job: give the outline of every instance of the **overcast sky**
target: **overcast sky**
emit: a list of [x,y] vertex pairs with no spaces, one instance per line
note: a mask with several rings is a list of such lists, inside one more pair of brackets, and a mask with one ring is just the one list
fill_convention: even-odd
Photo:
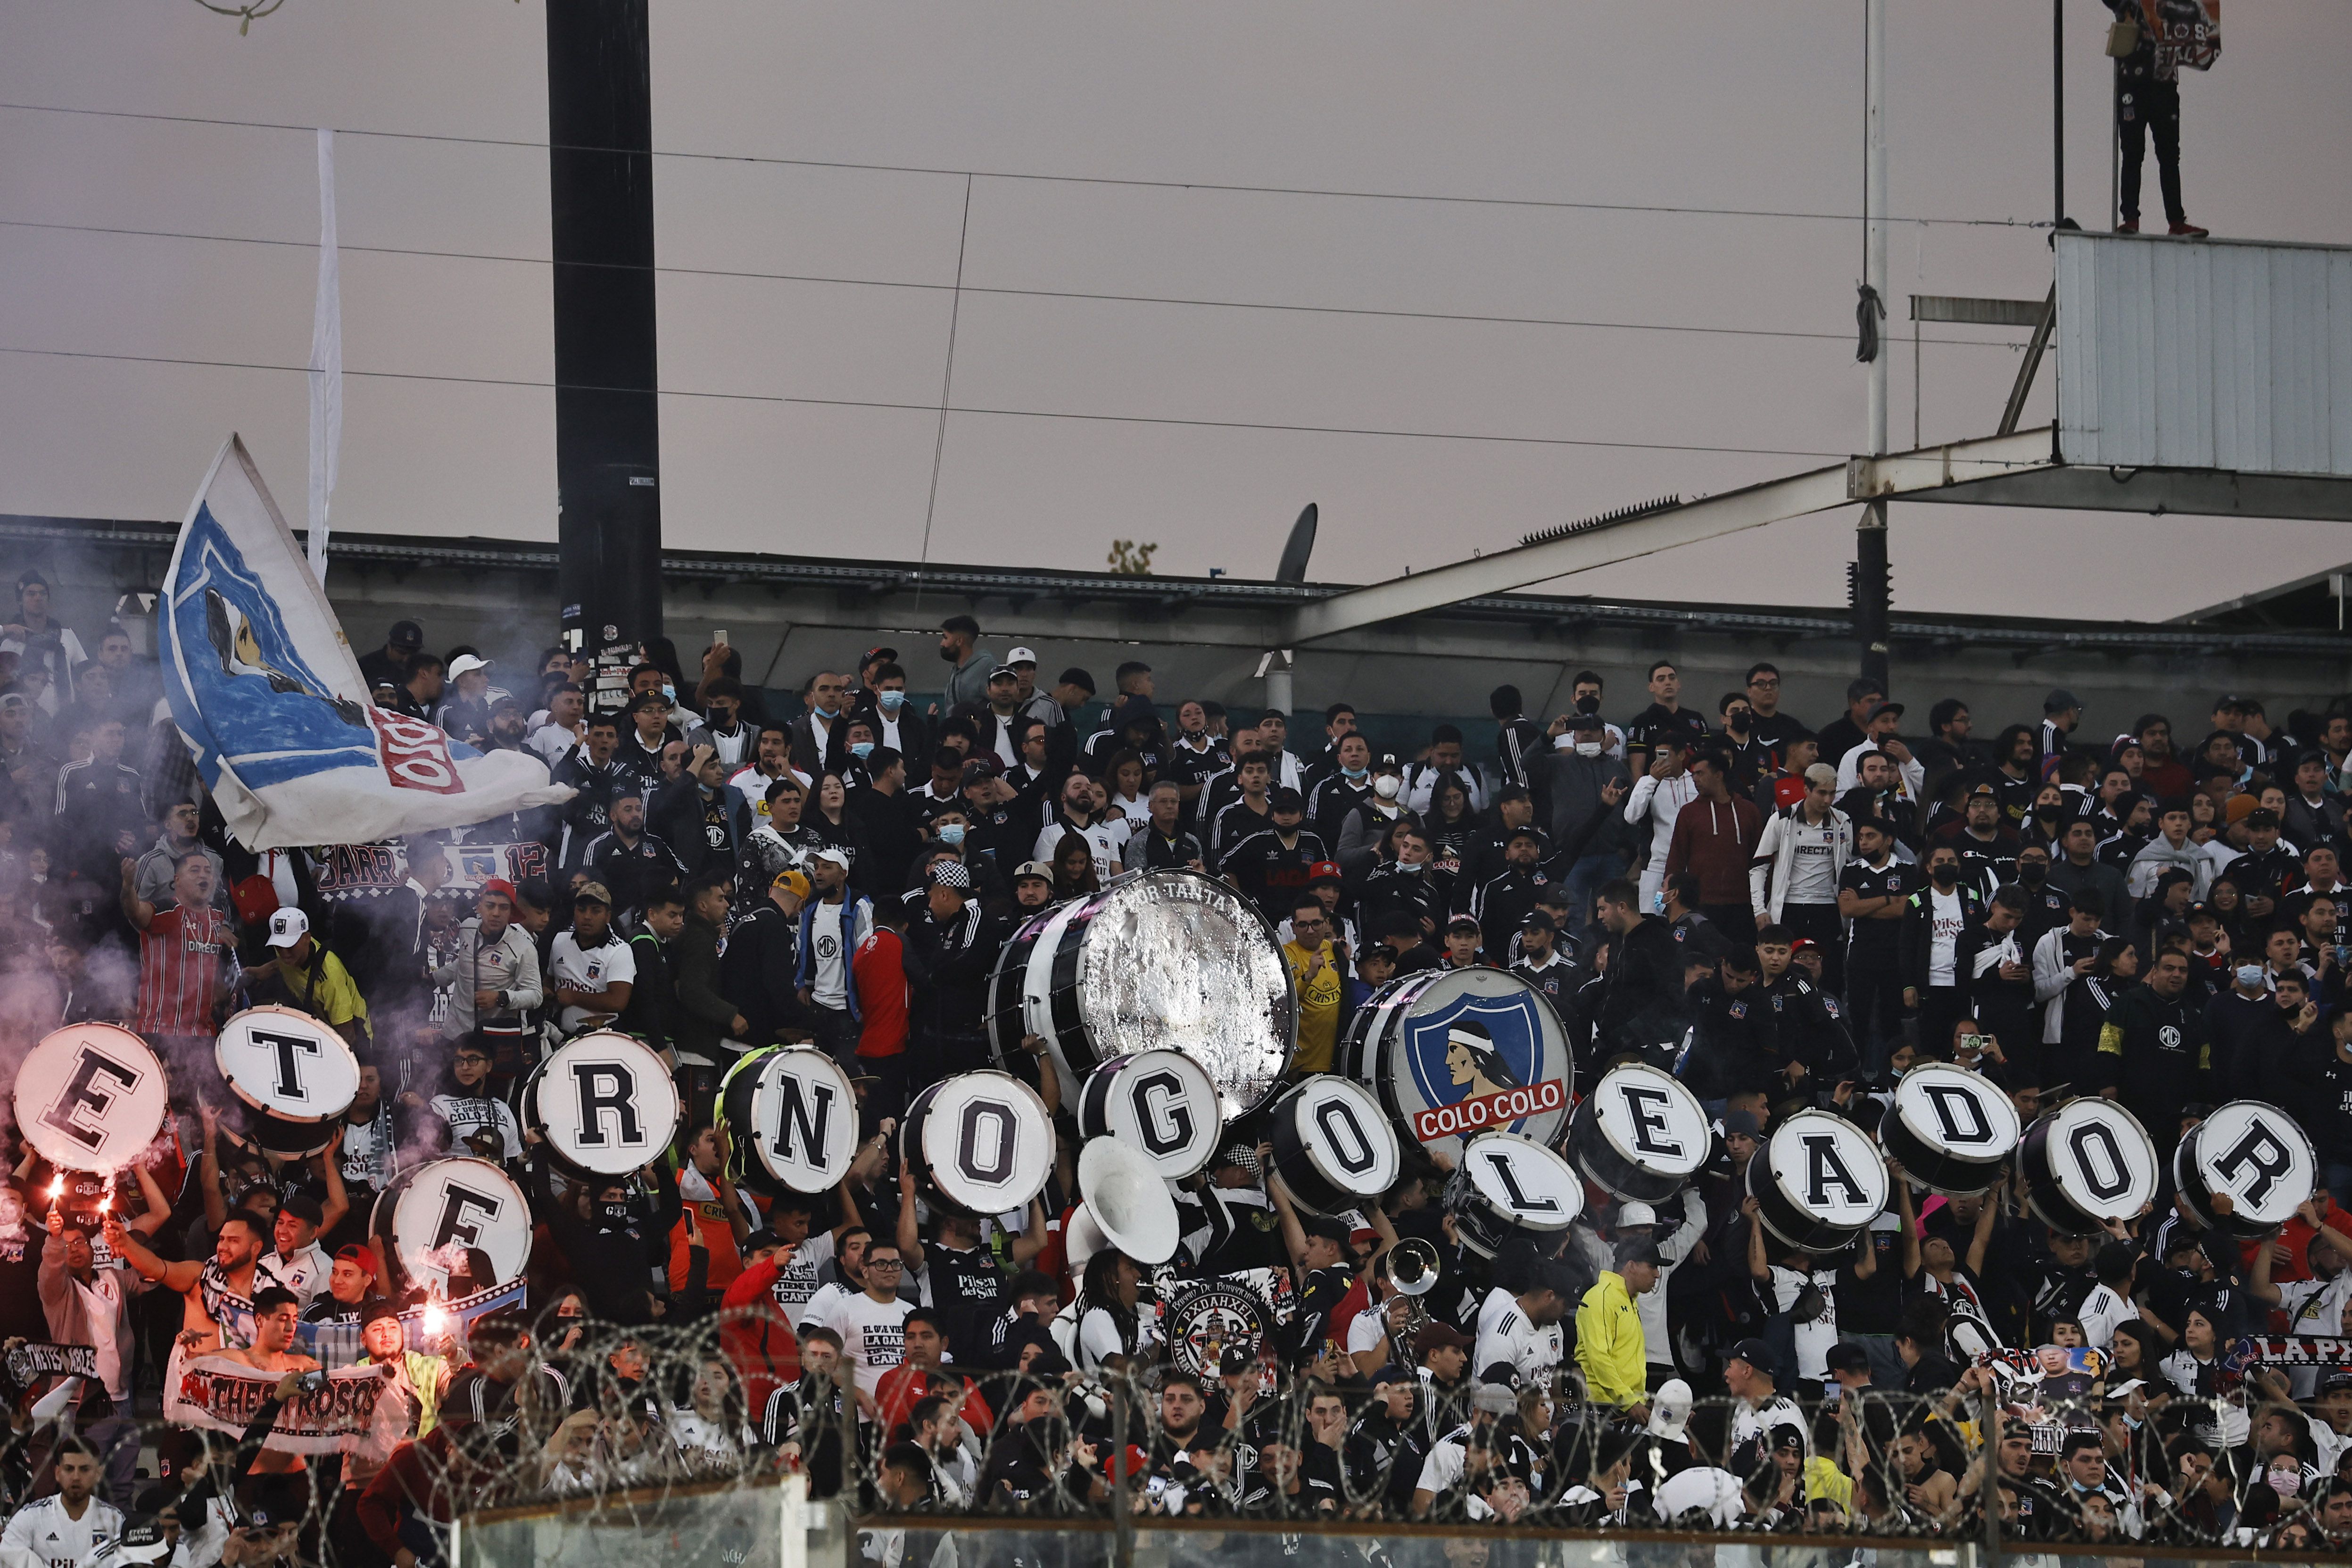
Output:
[[[1861,445],[1864,387],[1851,341],[1860,247],[1862,5],[1286,3],[788,5],[671,0],[653,18],[656,173],[666,538],[677,546],[913,558],[950,562],[1098,568],[1113,538],[1158,541],[1160,571],[1266,575],[1301,504],[1323,507],[1314,577],[1362,582],[1515,543],[1521,532],[1670,491],[1701,494],[1814,466]],[[542,0],[290,0],[245,35],[189,0],[1,0],[0,96],[12,104],[279,122],[280,131],[0,109],[0,348],[299,367],[309,354],[318,214],[311,125],[386,133],[338,139],[347,367],[347,403],[336,523],[368,531],[554,537],[546,153],[429,139],[546,140]],[[1909,292],[2040,297],[2051,268],[2041,221],[2051,213],[2050,9],[2046,0],[1895,1],[1888,44],[1895,212],[1892,246],[1897,445],[1914,429]],[[176,520],[222,437],[241,430],[289,515],[300,514],[308,436],[300,374],[0,353],[0,511]],[[1900,608],[2159,618],[2352,558],[2341,528],[1897,507],[1893,544]],[[2217,233],[2352,244],[2341,6],[2273,0],[2228,13],[2223,60],[2183,87],[2189,208]],[[1800,605],[1842,603],[1853,518],[1834,513],[1561,581],[1560,592]],[[1925,359],[1919,428],[1929,442],[1991,432],[2024,334],[1937,327]],[[2105,7],[2068,0],[2071,209],[2089,226],[2106,214]],[[1832,216],[1768,216],[1199,189],[1210,184]],[[938,426],[961,236],[963,285],[945,440]],[[41,224],[293,242],[215,244]],[[365,246],[515,259],[380,255]],[[2050,417],[2046,373],[2028,417]]]

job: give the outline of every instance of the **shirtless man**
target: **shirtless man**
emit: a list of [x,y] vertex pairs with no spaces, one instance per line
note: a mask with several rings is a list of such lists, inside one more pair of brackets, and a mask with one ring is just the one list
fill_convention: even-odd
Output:
[[272,1239],[259,1220],[241,1210],[228,1215],[223,1222],[212,1258],[168,1262],[161,1258],[110,1214],[103,1222],[107,1244],[146,1281],[162,1284],[184,1296],[184,1331],[181,1340],[191,1355],[218,1349],[239,1349],[246,1337],[244,1324],[255,1311],[252,1299],[257,1261]]
[[221,1351],[221,1357],[267,1373],[305,1373],[320,1370],[317,1359],[294,1349],[299,1327],[299,1298],[283,1286],[267,1285],[253,1299],[255,1340],[251,1347]]

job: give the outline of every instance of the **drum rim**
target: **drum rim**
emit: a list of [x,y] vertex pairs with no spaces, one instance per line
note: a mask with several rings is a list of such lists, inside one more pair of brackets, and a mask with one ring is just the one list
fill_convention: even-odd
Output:
[[352,1094],[355,1099],[361,1065],[356,1053],[335,1027],[314,1016],[281,1004],[262,1004],[244,1008],[225,1020],[215,1035],[215,1066],[219,1078],[239,1101],[264,1117],[284,1123],[310,1126],[340,1119],[349,1108],[349,1100],[332,1111],[313,1115],[300,1115],[284,1111],[262,1102],[229,1073],[222,1057],[229,1026],[247,1015],[263,1012],[295,1017],[315,1026],[322,1037],[331,1037],[352,1065]]

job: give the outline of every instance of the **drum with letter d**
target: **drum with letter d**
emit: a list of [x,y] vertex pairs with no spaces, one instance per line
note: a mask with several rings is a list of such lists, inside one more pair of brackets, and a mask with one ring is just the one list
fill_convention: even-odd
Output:
[[1465,1140],[1491,1131],[1512,1131],[1549,1144],[1565,1126],[1573,1086],[1573,1059],[1563,1026],[1551,1004],[1538,989],[1506,971],[1476,967],[1452,971],[1423,971],[1391,981],[1360,1008],[1345,1043],[1341,1070],[1375,1091],[1403,1133],[1428,1148],[1457,1156]]
[[436,1160],[402,1170],[378,1196],[371,1216],[371,1231],[385,1243],[385,1253],[410,1283],[426,1283],[446,1299],[451,1269],[467,1251],[478,1249],[486,1255],[496,1279],[473,1281],[476,1289],[510,1281],[521,1274],[530,1258],[533,1226],[523,1192],[498,1163],[459,1155]]
[[1769,1231],[1789,1246],[1810,1253],[1828,1253],[1849,1245],[1887,1205],[1892,1189],[1880,1149],[1865,1131],[1843,1117],[1822,1110],[1804,1110],[1780,1122],[1751,1156],[1747,1173],[1747,1186]]
[[569,1174],[584,1178],[627,1175],[652,1162],[676,1138],[682,1105],[675,1082],[657,1052],[634,1037],[607,1030],[584,1034],[562,1045],[533,1070],[522,1092],[520,1121],[541,1136],[555,1163]]
[[1528,1137],[1496,1131],[1468,1140],[1455,1170],[1446,1182],[1443,1202],[1455,1220],[1456,1234],[1465,1249],[1489,1258],[1513,1239],[1528,1239],[1548,1249],[1570,1225],[1583,1207],[1583,1179],[1563,1157]]
[[87,1023],[63,1026],[44,1036],[21,1060],[15,1078],[13,1100],[17,1134],[58,1169],[102,1173],[119,1170],[153,1143],[168,1110],[169,1091],[163,1065],[142,1038],[131,1031],[110,1024]]
[[2109,1220],[2132,1220],[2154,1199],[2160,1173],[2153,1142],[2133,1113],[2114,1100],[2084,1096],[2042,1115],[2027,1129],[2020,1143],[2020,1163],[2027,1183],[2027,1201],[2038,1218],[2063,1235],[2097,1235]]
[[259,1005],[236,1013],[224,1023],[215,1039],[215,1058],[221,1076],[236,1098],[223,1120],[233,1131],[259,1149],[285,1157],[307,1157],[323,1151],[332,1140],[337,1121],[352,1103],[359,1085],[359,1062],[345,1039],[333,1027],[312,1015],[278,1005]]
[[899,1158],[928,1201],[964,1214],[996,1215],[1020,1210],[1042,1191],[1051,1169],[1054,1143],[1050,1116],[1036,1092],[1004,1071],[987,1069],[963,1073],[925,1088],[910,1103],[898,1133]]
[[1375,1201],[1394,1184],[1401,1171],[1401,1145],[1395,1131],[1372,1093],[1359,1084],[1330,1074],[1315,1074],[1282,1095],[1267,1110],[1275,1168],[1295,1202],[1318,1215],[1335,1215]]
[[1984,1076],[1949,1064],[1928,1062],[1913,1067],[1898,1082],[1890,1109],[1880,1125],[1880,1141],[1908,1174],[1947,1196],[1984,1193],[1999,1180],[2001,1169],[2020,1141],[2021,1124],[2011,1099]]
[[830,1054],[814,1046],[769,1047],[747,1054],[730,1068],[720,1088],[719,1118],[733,1142],[740,1177],[756,1190],[772,1196],[786,1193],[811,1194],[830,1192],[845,1178],[856,1152],[859,1117],[854,1088],[845,1071]]
[[[2215,1109],[2183,1138],[2174,1152],[2173,1167],[2178,1193],[2203,1225],[2244,1241],[2272,1236],[2312,1195],[2318,1174],[2315,1152],[2307,1135],[2290,1115],[2276,1107],[2259,1101],[2236,1100]],[[2233,1206],[2227,1215],[2213,1212],[2213,1195],[2228,1192]]]
[[1205,1068],[1184,1052],[1155,1048],[1105,1062],[1087,1078],[1078,1101],[1078,1124],[1084,1139],[1113,1138],[1141,1153],[1163,1177],[1181,1181],[1200,1172],[1216,1151],[1223,1121],[1218,1091]]
[[1605,1072],[1570,1118],[1567,1150],[1581,1173],[1596,1185],[1622,1200],[1655,1204],[1674,1195],[1702,1167],[1712,1151],[1713,1134],[1705,1109],[1682,1081],[1654,1067],[1628,1062]]

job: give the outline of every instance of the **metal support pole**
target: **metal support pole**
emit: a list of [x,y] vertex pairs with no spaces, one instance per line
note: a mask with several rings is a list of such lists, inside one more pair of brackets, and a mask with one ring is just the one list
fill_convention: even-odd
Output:
[[[1885,0],[1869,0],[1866,7],[1865,229],[1865,281],[1883,305],[1889,287],[1888,171],[1885,117]],[[1887,680],[1888,562],[1886,505],[1881,500],[1866,507],[1858,524],[1853,591],[1854,632],[1859,647],[1860,674],[1883,683]],[[1868,363],[1865,448],[1873,456],[1888,452],[1888,352],[1883,330],[1876,356]]]
[[2066,219],[2064,147],[2064,0],[2053,0],[2053,205],[2054,220],[2058,226],[2064,226]]
[[2120,132],[2119,103],[2114,78],[2121,63],[2111,59],[2110,108],[2110,127],[2107,150],[2110,176],[2110,209],[2107,228],[2111,233],[2119,222]]
[[1122,1372],[1112,1384],[1114,1426],[1111,1512],[1114,1538],[1113,1568],[1132,1568],[1135,1557],[1135,1531],[1129,1500],[1131,1486],[1128,1456],[1129,1443],[1131,1393],[1129,1374]]
[[1853,593],[1853,617],[1855,633],[1860,650],[1860,675],[1879,682],[1883,689],[1889,678],[1888,638],[1889,609],[1889,557],[1885,501],[1874,501],[1865,506],[1857,531]]

